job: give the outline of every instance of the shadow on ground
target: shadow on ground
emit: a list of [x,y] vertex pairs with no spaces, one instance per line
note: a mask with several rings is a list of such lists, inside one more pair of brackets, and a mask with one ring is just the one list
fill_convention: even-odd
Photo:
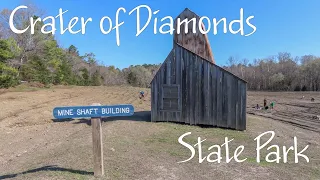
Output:
[[42,171],[51,171],[55,172],[56,171],[63,172],[67,172],[75,174],[86,175],[94,175],[94,173],[92,172],[90,172],[79,170],[70,169],[58,167],[59,166],[45,166],[43,167],[34,169],[19,173],[13,174],[4,175],[0,175],[0,180],[5,179],[15,178],[20,175],[22,175],[34,173]]
[[[130,121],[151,122],[151,111],[139,111],[134,113],[134,115],[130,116],[109,117],[103,118],[102,117],[102,122],[106,122],[122,120]],[[53,119],[53,122],[65,122],[76,121],[72,123],[75,124],[86,124],[89,126],[91,126],[91,122],[90,118],[86,119],[76,119],[78,120],[70,119],[65,119],[59,120]],[[231,130],[230,128],[226,128],[209,125],[203,125],[199,124],[197,125],[193,125],[191,126],[196,126],[205,129],[217,128],[227,130]],[[189,125],[183,122],[168,122],[170,123],[182,125]],[[166,122],[168,121],[158,121],[154,123]]]
[[[150,122],[151,122],[151,111],[137,111],[139,112],[135,112],[132,116],[126,116],[108,117],[102,118],[102,122],[106,122],[122,120],[133,121]],[[80,124],[84,123],[88,125],[91,125],[91,123],[90,119],[80,119],[76,120],[72,119],[52,119],[53,122],[64,122],[77,121],[73,123],[76,124]]]

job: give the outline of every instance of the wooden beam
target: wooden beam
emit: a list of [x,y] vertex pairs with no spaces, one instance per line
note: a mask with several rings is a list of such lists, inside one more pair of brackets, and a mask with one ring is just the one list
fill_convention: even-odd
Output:
[[[104,176],[104,172],[103,153],[102,132],[101,122],[101,118],[91,118],[92,133],[93,149],[94,175],[96,177],[100,177]],[[102,104],[95,103],[91,105],[94,106],[99,106]]]

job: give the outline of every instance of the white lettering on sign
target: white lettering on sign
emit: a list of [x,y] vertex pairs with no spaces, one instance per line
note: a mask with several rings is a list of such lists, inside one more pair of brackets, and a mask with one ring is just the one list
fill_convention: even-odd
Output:
[[73,109],[70,109],[66,110],[58,110],[58,116],[62,116],[73,115]]
[[99,108],[91,108],[89,109],[78,109],[77,111],[77,115],[86,115],[99,114],[97,113],[98,109]]
[[130,109],[128,108],[102,108],[102,114],[114,114],[125,113],[129,113],[130,111]]

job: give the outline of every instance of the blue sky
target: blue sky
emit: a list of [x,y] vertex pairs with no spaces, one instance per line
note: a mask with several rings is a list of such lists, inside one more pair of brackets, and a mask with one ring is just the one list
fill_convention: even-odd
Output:
[[[310,0],[306,1],[298,0],[243,0],[239,1],[233,0],[205,0],[201,1],[187,0],[119,0],[115,1],[107,0],[34,0],[33,2],[46,11],[46,15],[57,16],[59,8],[69,11],[64,15],[65,27],[71,18],[75,16],[94,19],[87,26],[85,35],[79,34],[75,35],[68,33],[56,36],[60,45],[66,48],[72,44],[78,47],[81,54],[88,52],[93,52],[98,60],[106,65],[114,65],[120,68],[124,68],[130,65],[149,63],[154,64],[162,63],[172,48],[173,38],[170,34],[153,34],[153,21],[156,17],[160,19],[166,16],[171,16],[174,18],[187,7],[196,13],[200,16],[206,16],[211,19],[215,18],[220,19],[224,17],[229,21],[239,18],[240,7],[244,9],[244,19],[250,16],[255,16],[251,22],[256,26],[257,30],[253,35],[246,37],[239,34],[234,35],[229,32],[224,35],[222,25],[218,29],[218,34],[214,35],[212,29],[208,35],[215,59],[218,65],[226,65],[228,57],[232,55],[240,59],[247,58],[251,61],[255,58],[263,58],[271,55],[275,55],[279,52],[289,52],[294,56],[298,56],[311,54],[320,56],[320,15],[319,10],[320,4],[320,0]],[[128,15],[129,11],[141,4],[145,4],[151,7],[152,11],[161,10],[158,14],[153,16],[151,21],[146,30],[136,38],[136,14]],[[125,13],[120,13],[119,19],[125,23],[120,28],[120,38],[121,44],[117,47],[115,31],[109,34],[105,35],[100,32],[99,24],[100,20],[103,16],[109,16],[115,23],[115,13],[119,7],[123,7],[128,11]],[[24,4],[19,0],[1,0],[0,9],[7,8],[13,9],[18,6]],[[143,25],[147,17],[147,13],[142,13],[141,24]],[[245,25],[246,34],[252,32]],[[57,29],[60,24],[57,18]]]

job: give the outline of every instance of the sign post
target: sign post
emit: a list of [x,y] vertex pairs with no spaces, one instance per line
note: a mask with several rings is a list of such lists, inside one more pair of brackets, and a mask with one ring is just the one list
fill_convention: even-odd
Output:
[[[101,118],[95,117],[97,118],[91,118],[92,134],[93,149],[94,171],[94,176],[99,177],[100,177],[104,176],[104,172],[103,155],[103,150],[102,135]],[[93,104],[93,106],[98,106],[101,104]]]
[[105,106],[101,106],[101,104],[95,103],[90,106],[82,106],[62,107],[58,107],[54,108],[53,112],[53,116],[57,119],[63,119],[86,118],[91,118],[92,134],[93,150],[94,176],[99,177],[104,176],[103,149],[102,132],[101,119],[102,117],[121,116],[130,116],[134,114],[134,107],[131,105],[121,105]]

